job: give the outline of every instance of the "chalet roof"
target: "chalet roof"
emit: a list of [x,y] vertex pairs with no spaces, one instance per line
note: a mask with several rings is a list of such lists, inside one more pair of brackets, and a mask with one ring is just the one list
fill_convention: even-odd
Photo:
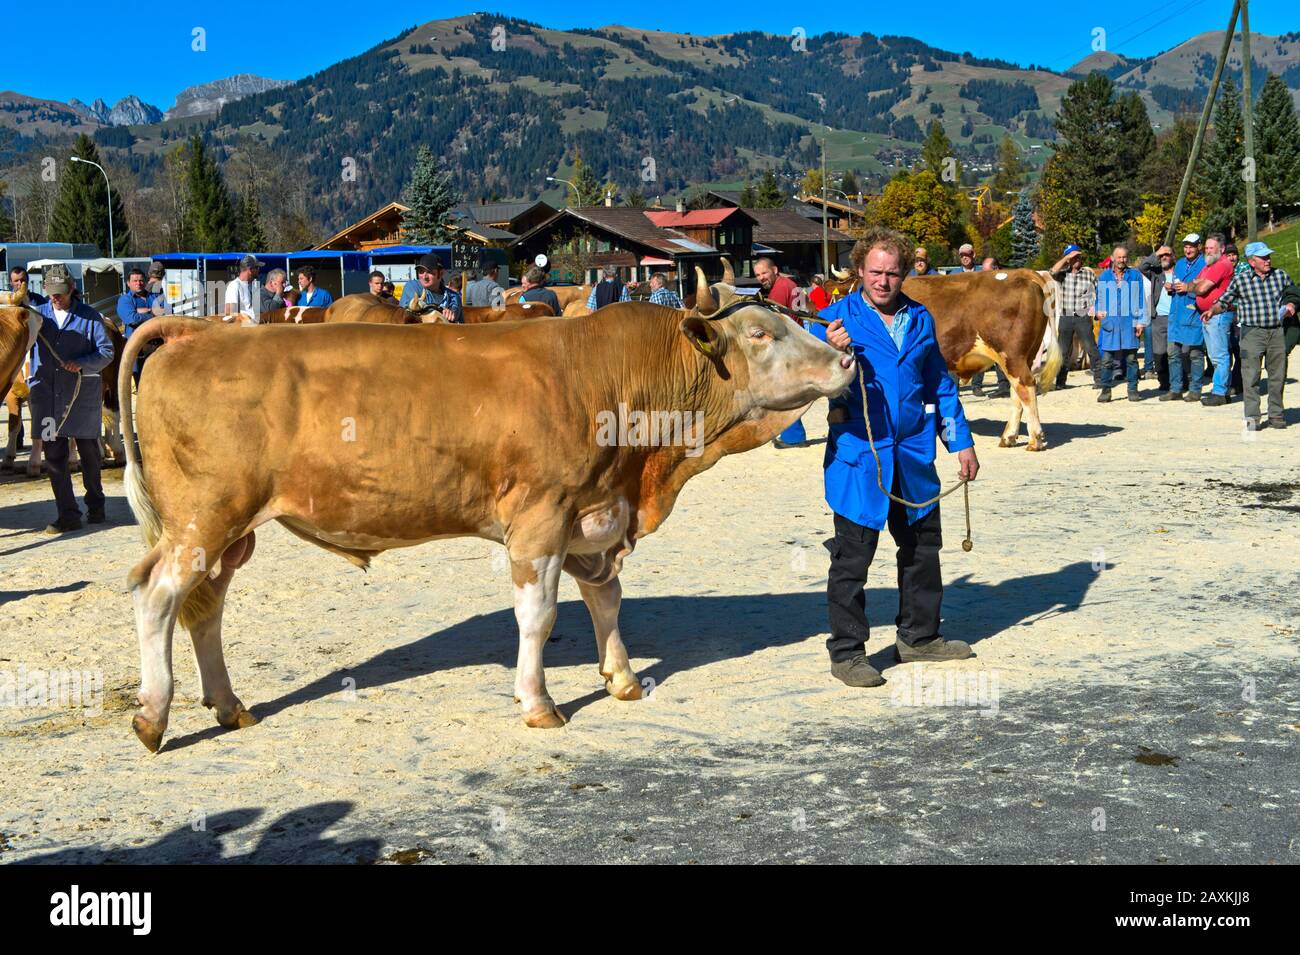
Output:
[[642,209],[601,206],[565,208],[518,238],[516,244],[522,243],[538,233],[551,228],[564,218],[576,219],[618,236],[623,239],[661,252],[670,256],[715,254],[716,250],[710,246],[697,242],[674,230],[660,227]]
[[[757,221],[752,234],[754,242],[768,245],[822,241],[822,226],[790,209],[757,209],[745,210]],[[826,231],[829,241],[846,242],[855,242],[853,237],[837,229],[831,228]]]
[[732,217],[751,218],[746,211],[732,207],[692,210],[680,213],[673,210],[661,211],[646,211],[645,215],[658,226],[662,228],[710,226],[717,225]]

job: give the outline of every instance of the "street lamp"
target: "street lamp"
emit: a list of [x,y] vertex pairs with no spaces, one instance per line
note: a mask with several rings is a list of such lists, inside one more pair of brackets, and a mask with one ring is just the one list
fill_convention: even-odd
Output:
[[106,185],[107,195],[109,236],[110,244],[110,258],[115,258],[115,248],[113,232],[111,195],[111,187],[105,170],[98,164],[92,161],[75,156],[71,156],[70,161],[91,165],[98,169],[104,177]]
[[576,186],[571,181],[550,176],[546,176],[546,181],[551,182],[560,182],[564,183],[574,190],[575,194],[579,192]]

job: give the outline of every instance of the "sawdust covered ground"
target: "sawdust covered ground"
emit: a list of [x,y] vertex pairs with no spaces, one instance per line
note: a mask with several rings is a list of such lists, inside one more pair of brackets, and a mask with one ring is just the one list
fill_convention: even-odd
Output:
[[[467,539],[386,554],[367,575],[271,526],[259,532],[257,557],[237,577],[226,612],[226,654],[236,691],[263,721],[247,731],[222,732],[202,706],[187,634],[176,634],[177,694],[164,751],[150,757],[129,730],[139,663],[125,573],[143,551],[123,498],[119,470],[107,474],[111,527],[52,540],[32,531],[53,517],[46,481],[0,483],[0,674],[61,669],[102,675],[103,705],[78,708],[53,701],[0,705],[0,861],[863,861],[1296,862],[1297,639],[1300,635],[1300,427],[1242,438],[1239,403],[1219,409],[1151,401],[1102,405],[1076,372],[1077,387],[1044,399],[1048,453],[995,447],[1007,402],[965,397],[984,468],[973,494],[976,550],[963,554],[960,496],[944,506],[945,634],[975,643],[975,659],[938,668],[893,663],[892,547],[886,539],[869,582],[869,613],[878,626],[867,649],[890,683],[876,690],[848,690],[828,675],[823,546],[831,522],[820,491],[822,446],[733,456],[687,486],[672,517],[625,564],[623,634],[651,697],[633,704],[607,698],[597,673],[591,627],[575,586],[565,577],[559,620],[547,652],[549,688],[572,722],[563,731],[526,730],[510,697],[516,645],[509,582],[495,545]],[[807,418],[814,439],[825,434],[823,405]]]

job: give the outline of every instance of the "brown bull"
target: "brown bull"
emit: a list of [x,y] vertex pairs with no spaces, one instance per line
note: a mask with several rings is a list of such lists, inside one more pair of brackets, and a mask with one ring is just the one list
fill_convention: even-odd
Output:
[[[609,694],[626,701],[642,695],[618,629],[623,558],[667,518],[684,483],[723,457],[763,445],[802,414],[816,398],[843,392],[856,372],[853,361],[774,312],[745,301],[720,307],[708,294],[699,315],[638,303],[615,304],[616,319],[390,327],[349,324],[234,330],[178,317],[155,318],[131,338],[127,361],[141,339],[163,337],[139,392],[137,417],[142,469],[130,439],[125,490],[151,550],[129,574],[141,647],[141,686],[133,730],[151,752],[160,748],[173,694],[170,641],[177,616],[192,634],[205,703],[224,727],[256,723],[231,688],[221,648],[222,605],[233,574],[253,554],[255,528],[274,519],[303,539],[363,567],[381,551],[447,537],[474,536],[506,544],[521,642],[514,689],[528,726],[557,727],[566,722],[546,690],[541,653],[553,624],[561,569],[575,578],[595,624],[599,673]],[[277,413],[247,416],[241,409],[262,403]],[[124,407],[124,432],[130,437],[134,424],[130,401]]]
[[[593,285],[586,284],[578,286],[568,286],[548,287],[555,294],[561,310],[560,314],[566,317],[580,317],[591,313],[586,306]],[[520,296],[525,291],[522,287],[518,286],[507,290],[504,297],[507,304],[517,302]]]
[[555,314],[548,304],[541,302],[511,302],[499,307],[484,306],[463,308],[464,324],[479,324],[506,321],[517,321],[551,317]]
[[[1056,314],[1059,293],[1049,275],[1024,268],[930,276],[915,276],[904,279],[902,293],[924,305],[934,318],[936,336],[948,368],[966,384],[974,374],[997,364],[1011,383],[1012,410],[998,445],[1011,448],[1017,443],[1022,415],[1028,413],[1029,451],[1042,451],[1047,445],[1038,410],[1038,395],[1052,390],[1062,359],[1057,340]],[[858,292],[858,282],[846,272],[835,271],[835,277],[822,284],[833,300]]]

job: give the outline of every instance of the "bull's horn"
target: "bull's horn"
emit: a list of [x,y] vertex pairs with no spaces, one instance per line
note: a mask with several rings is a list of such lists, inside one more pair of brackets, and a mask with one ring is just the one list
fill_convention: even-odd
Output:
[[701,267],[697,265],[695,269],[696,277],[696,294],[695,309],[701,316],[709,316],[719,311],[719,306],[713,295],[713,292],[706,279]]
[[721,257],[723,269],[723,282],[728,285],[735,286],[735,274],[730,259],[726,256]]
[[830,271],[835,278],[842,281],[848,279],[851,273],[847,270],[841,270],[835,267],[831,267]]

